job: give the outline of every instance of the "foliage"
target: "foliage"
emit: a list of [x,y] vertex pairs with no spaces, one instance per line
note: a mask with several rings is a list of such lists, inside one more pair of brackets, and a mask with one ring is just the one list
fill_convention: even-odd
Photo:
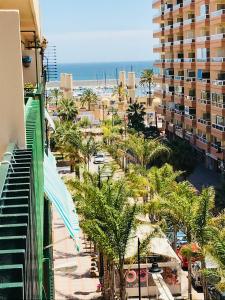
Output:
[[121,102],[123,100],[127,99],[127,91],[122,85],[121,83],[120,85],[119,85],[115,87],[114,88],[112,95],[114,96],[118,96],[119,102]]
[[98,97],[96,93],[94,93],[92,89],[85,89],[81,97],[80,96],[80,100],[83,107],[86,103],[88,105],[88,109],[90,112],[90,108],[91,104],[96,104],[98,100]]
[[[153,69],[145,69],[141,74],[140,81],[140,85],[143,86],[147,86],[148,88],[148,92],[149,98],[150,100],[153,84],[154,86],[154,73]],[[149,100],[149,104],[150,106],[150,102]]]
[[82,143],[82,147],[81,150],[84,157],[85,162],[87,165],[89,170],[89,164],[91,156],[95,154],[98,150],[100,146],[100,145],[96,143],[93,137],[91,136]]
[[145,114],[145,109],[143,105],[136,102],[134,104],[130,104],[127,111],[128,121],[128,127],[131,128],[135,129],[138,132],[145,130],[144,117],[146,113]]
[[59,103],[58,110],[58,115],[61,120],[65,122],[66,121],[74,121],[76,118],[78,114],[78,111],[76,107],[73,99],[70,99],[62,98]]
[[78,126],[83,127],[81,128],[86,128],[90,126],[91,124],[91,122],[87,116],[86,116],[82,117],[82,119],[78,122]]

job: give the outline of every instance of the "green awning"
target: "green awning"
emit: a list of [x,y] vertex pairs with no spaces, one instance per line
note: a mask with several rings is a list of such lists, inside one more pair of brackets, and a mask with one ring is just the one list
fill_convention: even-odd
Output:
[[44,164],[44,187],[45,193],[48,198],[53,204],[62,218],[65,225],[70,235],[74,240],[77,248],[78,252],[80,248],[80,241],[79,236],[80,230],[78,217],[74,203],[70,193],[68,192],[67,188],[64,183],[61,179],[57,171],[56,166],[56,162],[54,157],[50,151],[48,157],[45,153]]

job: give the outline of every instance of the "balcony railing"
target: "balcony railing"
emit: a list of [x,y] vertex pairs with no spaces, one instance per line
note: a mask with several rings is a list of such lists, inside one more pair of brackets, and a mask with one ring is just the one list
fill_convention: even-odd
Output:
[[206,15],[201,15],[196,17],[196,22],[202,21],[208,19],[209,19],[209,14],[204,14]]
[[165,75],[165,78],[168,79],[174,79],[174,75]]
[[212,101],[212,106],[218,107],[219,108],[223,108],[221,109],[225,108],[225,103],[219,103],[215,101]]
[[167,91],[166,94],[170,96],[173,96],[174,94],[175,93],[171,91]]
[[177,58],[173,60],[175,61],[173,62],[177,63],[181,63],[185,60],[182,58]]
[[179,97],[184,97],[184,93],[178,92],[175,91],[175,95]]
[[197,62],[210,62],[210,58],[197,58]]
[[194,77],[188,77],[188,76],[184,79],[188,82],[195,82],[196,78]]
[[185,44],[191,44],[195,43],[195,38],[186,38],[188,39],[184,39],[183,42]]
[[212,123],[212,128],[214,128],[220,131],[225,132],[225,125],[221,125],[214,123]]
[[173,63],[174,61],[174,59],[173,58],[172,58],[165,59],[165,62],[168,63]]
[[195,120],[196,119],[196,115],[185,114],[185,118],[192,119],[190,120]]
[[160,11],[162,10],[159,11],[153,15],[153,19],[161,16],[164,16],[164,11]]
[[210,83],[210,79],[209,79],[201,78],[203,79],[198,79],[198,81],[204,84],[209,84]]
[[211,104],[211,100],[210,99],[206,99],[200,98],[202,99],[198,99],[198,101],[201,105],[202,104],[206,105]]
[[186,94],[185,99],[191,101],[195,101],[196,99],[196,97],[195,96],[191,96],[187,95]]
[[183,22],[178,22],[173,25],[174,30],[176,28],[180,28],[178,27],[183,26]]
[[174,79],[176,80],[180,80],[178,81],[184,80],[184,76],[175,76]]
[[173,25],[168,25],[164,27],[165,31],[171,29],[173,29]]
[[199,36],[201,37],[196,37],[196,42],[202,42],[209,41],[210,40],[210,36]]
[[225,57],[213,57],[212,59],[211,57],[211,62],[225,62]]
[[165,59],[159,59],[155,60],[155,63],[164,63],[165,61]]
[[211,12],[210,16],[213,17],[221,16],[221,15],[225,14],[225,10],[223,9],[219,10],[216,11],[212,12]]
[[175,109],[175,113],[180,115],[184,115],[184,111],[183,110]]
[[176,10],[183,7],[183,3],[179,3],[181,4],[178,4],[173,7],[173,11],[177,11]]
[[192,63],[195,62],[195,58],[184,58],[184,62],[188,62]]
[[213,85],[220,86],[225,86],[225,80],[213,80],[212,83]]
[[183,44],[183,40],[176,40],[175,42],[174,40],[174,45],[179,45]]
[[164,14],[166,14],[173,11],[173,7],[169,7],[171,8],[167,8],[164,10]]
[[156,48],[160,48],[165,46],[165,43],[158,43],[160,44],[156,44],[152,47],[155,49]]
[[207,126],[211,126],[211,121],[206,119],[200,118],[199,117],[197,121],[199,121],[197,122],[203,124]]
[[206,138],[202,136],[196,135],[196,138],[200,141],[205,144],[208,144],[209,143],[207,139]]
[[165,43],[165,47],[170,46],[174,45],[173,44],[173,40],[172,42],[167,42]]
[[212,35],[211,36],[211,40],[220,40],[225,38],[225,33],[220,33]]
[[193,18],[191,18],[183,21],[183,25],[187,25],[191,24],[195,22],[195,19]]

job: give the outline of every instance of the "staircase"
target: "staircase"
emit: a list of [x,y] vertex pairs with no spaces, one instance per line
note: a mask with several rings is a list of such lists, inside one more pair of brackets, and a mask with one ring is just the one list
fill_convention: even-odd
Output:
[[11,156],[11,165],[9,165],[8,171],[3,190],[0,196],[0,300],[7,300],[38,299],[37,274],[37,267],[35,249],[36,239],[35,234],[34,205],[32,205],[33,192],[32,183],[32,150],[14,150]]

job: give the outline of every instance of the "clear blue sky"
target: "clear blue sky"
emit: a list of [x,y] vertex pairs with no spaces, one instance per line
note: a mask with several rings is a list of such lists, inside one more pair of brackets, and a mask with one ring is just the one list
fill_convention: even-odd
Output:
[[139,61],[150,60],[153,58],[152,49],[153,40],[152,35],[152,0],[40,0],[41,4],[41,16],[43,28],[43,35],[48,39],[50,44],[57,46],[57,56],[59,62],[98,62],[121,61]]

